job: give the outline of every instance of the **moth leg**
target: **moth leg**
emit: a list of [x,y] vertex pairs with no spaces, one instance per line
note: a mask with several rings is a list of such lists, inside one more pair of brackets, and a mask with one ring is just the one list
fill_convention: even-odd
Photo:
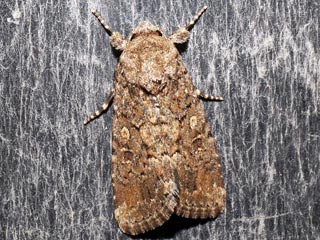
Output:
[[116,49],[120,51],[123,51],[127,43],[126,39],[118,32],[113,32],[111,28],[106,22],[100,14],[96,9],[92,9],[91,11],[92,13],[98,20],[104,28],[108,34],[110,37],[111,35],[111,45]]
[[84,125],[86,125],[90,122],[101,116],[109,107],[114,97],[114,89],[113,89],[110,94],[101,107],[101,108],[94,113],[92,114],[91,115],[88,119],[84,121]]
[[221,97],[213,96],[211,96],[202,92],[198,89],[196,89],[194,93],[198,98],[200,98],[211,101],[223,101],[225,100]]
[[185,43],[188,39],[190,34],[188,33],[199,19],[204,12],[206,11],[207,7],[208,6],[204,6],[193,18],[189,23],[189,24],[184,27],[180,28],[170,36],[170,38],[174,43],[178,44]]

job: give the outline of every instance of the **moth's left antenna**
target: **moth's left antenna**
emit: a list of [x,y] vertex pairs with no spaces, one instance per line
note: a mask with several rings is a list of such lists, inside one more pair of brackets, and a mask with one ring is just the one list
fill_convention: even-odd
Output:
[[123,51],[126,46],[127,42],[125,38],[118,32],[113,32],[110,26],[107,25],[106,22],[100,14],[96,9],[92,9],[91,11],[92,13],[98,20],[104,28],[108,34],[109,35],[111,36],[111,45],[116,49],[120,51]]
[[92,9],[91,11],[92,13],[98,20],[104,28],[109,35],[112,36],[113,32],[110,26],[107,25],[106,22],[100,14],[96,9]]

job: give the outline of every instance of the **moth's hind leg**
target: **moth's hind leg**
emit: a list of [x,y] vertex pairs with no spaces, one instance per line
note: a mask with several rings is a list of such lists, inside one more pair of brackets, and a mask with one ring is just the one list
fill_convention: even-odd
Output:
[[197,88],[194,92],[194,93],[196,97],[211,101],[224,101],[223,97],[215,96],[211,96],[202,92],[198,89]]
[[204,12],[206,11],[207,7],[208,6],[204,6],[193,18],[189,23],[189,24],[184,27],[180,28],[170,36],[170,38],[174,43],[178,44],[185,43],[189,38],[189,32],[195,24],[199,19]]
[[108,97],[103,104],[99,109],[100,110],[98,110],[92,114],[90,116],[87,120],[84,121],[84,125],[86,125],[90,122],[101,116],[109,107],[114,97],[114,89],[113,89]]

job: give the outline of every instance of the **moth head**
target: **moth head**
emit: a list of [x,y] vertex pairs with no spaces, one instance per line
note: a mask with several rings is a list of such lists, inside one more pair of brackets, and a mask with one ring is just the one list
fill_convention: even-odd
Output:
[[164,32],[158,27],[148,22],[142,22],[136,27],[128,37],[127,39],[124,37],[118,32],[112,32],[111,35],[111,45],[116,49],[120,51],[124,50],[128,42],[139,36],[148,35],[154,34],[158,36],[164,36]]
[[145,21],[145,22],[140,23],[132,32],[129,37],[129,41],[130,41],[139,36],[143,35],[147,35],[154,34],[160,36],[164,36],[164,34],[162,30],[157,26],[154,25],[149,22]]

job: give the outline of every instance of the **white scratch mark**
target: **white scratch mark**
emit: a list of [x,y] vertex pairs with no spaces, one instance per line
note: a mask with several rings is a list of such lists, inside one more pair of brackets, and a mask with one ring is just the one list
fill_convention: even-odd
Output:
[[19,25],[21,16],[22,16],[22,14],[19,8],[17,7],[19,6],[16,6],[12,13],[12,18],[7,18],[7,22],[17,24],[15,25]]
[[249,223],[257,221],[273,219],[281,217],[292,214],[290,212],[286,212],[288,213],[277,214],[269,216],[262,215],[258,215],[250,217],[244,217],[232,220],[232,222],[245,222]]

